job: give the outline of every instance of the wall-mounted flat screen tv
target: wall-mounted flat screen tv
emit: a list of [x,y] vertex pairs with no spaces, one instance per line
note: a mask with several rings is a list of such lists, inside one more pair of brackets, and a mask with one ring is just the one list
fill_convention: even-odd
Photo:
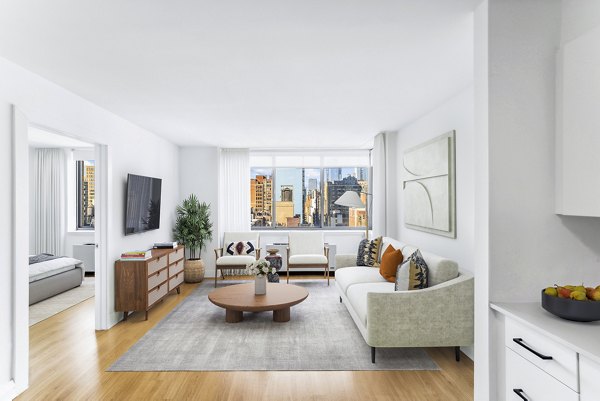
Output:
[[158,229],[160,224],[161,188],[162,179],[130,174],[128,174],[127,182],[127,186],[125,228],[125,235]]

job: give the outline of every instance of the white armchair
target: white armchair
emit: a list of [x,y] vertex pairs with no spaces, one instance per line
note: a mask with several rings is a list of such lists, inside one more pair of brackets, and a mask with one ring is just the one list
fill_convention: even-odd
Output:
[[[222,275],[224,270],[245,269],[248,264],[260,258],[260,252],[259,233],[255,232],[225,232],[223,240],[222,247],[214,249],[216,261],[215,274],[215,288],[217,284],[218,271],[221,270]],[[240,242],[249,242],[252,247],[240,247],[241,255],[233,248]],[[228,247],[230,247],[233,254],[228,252]]]
[[327,278],[327,283],[329,286],[329,248],[325,246],[323,232],[290,232],[288,236],[287,261],[287,267],[286,271],[287,277],[287,281],[289,284],[289,270],[295,268],[324,268],[324,278]]

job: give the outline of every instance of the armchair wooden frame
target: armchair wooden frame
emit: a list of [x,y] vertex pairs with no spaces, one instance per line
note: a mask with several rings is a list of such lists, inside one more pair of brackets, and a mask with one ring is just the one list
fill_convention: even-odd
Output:
[[[215,256],[215,272],[214,287],[217,288],[217,282],[218,270],[221,270],[221,275],[224,280],[223,270],[238,270],[247,268],[243,265],[217,265],[217,261],[223,254],[223,248],[214,248]],[[255,251],[255,258],[257,261],[260,257],[261,249],[257,248]]]
[[290,259],[290,250],[289,245],[286,249],[287,253],[287,268],[286,266],[287,283],[289,283],[289,270],[295,268],[324,268],[324,276],[327,280],[327,284],[329,287],[330,281],[329,256],[329,247],[324,245],[324,255],[327,259],[327,263],[323,264],[304,264],[306,263],[298,264],[290,264],[289,257]]

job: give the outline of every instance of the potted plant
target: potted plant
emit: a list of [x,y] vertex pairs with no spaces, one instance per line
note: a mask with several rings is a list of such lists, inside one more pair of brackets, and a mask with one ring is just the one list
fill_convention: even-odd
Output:
[[189,253],[184,263],[184,281],[192,283],[200,282],[204,279],[205,269],[204,263],[201,258],[201,253],[208,242],[212,240],[212,224],[210,221],[210,205],[204,202],[200,203],[196,195],[192,194],[180,204],[175,210],[177,215],[175,226],[173,231],[175,240],[184,245]]

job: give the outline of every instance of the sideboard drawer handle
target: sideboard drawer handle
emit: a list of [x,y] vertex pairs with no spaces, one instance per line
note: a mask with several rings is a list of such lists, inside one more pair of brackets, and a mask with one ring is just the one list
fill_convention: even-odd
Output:
[[523,395],[524,391],[521,389],[513,389],[513,392],[517,394],[521,399],[525,401],[530,401]]
[[541,359],[546,360],[551,360],[554,358],[551,356],[544,355],[536,351],[525,344],[524,343],[522,338],[513,338],[513,341],[519,345],[532,353]]

